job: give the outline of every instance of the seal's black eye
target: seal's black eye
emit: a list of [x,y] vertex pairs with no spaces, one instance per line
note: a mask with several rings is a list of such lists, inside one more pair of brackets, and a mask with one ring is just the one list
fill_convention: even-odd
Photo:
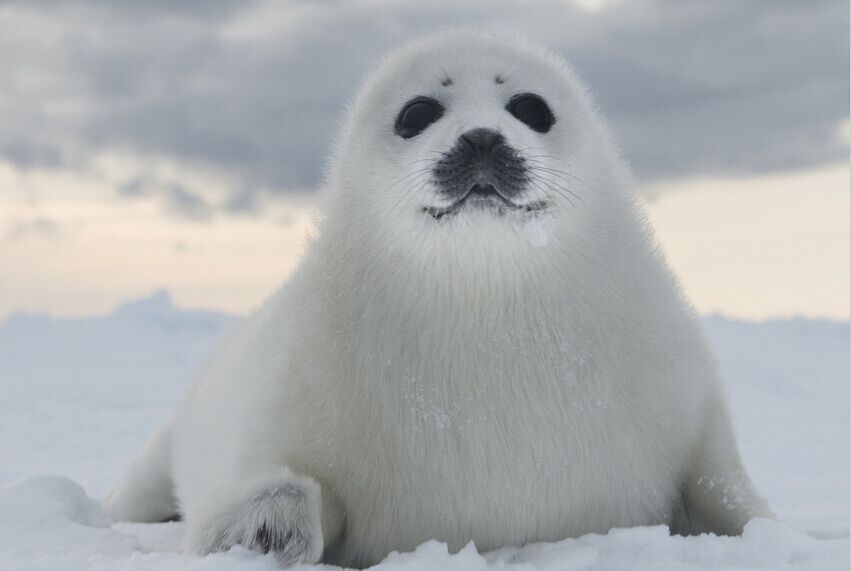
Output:
[[537,132],[544,133],[548,132],[555,122],[552,112],[546,103],[540,96],[529,93],[514,95],[505,108],[516,118]]
[[431,124],[440,119],[443,114],[444,110],[441,104],[432,98],[424,97],[416,97],[405,104],[396,119],[395,126],[395,133],[400,136],[406,139],[411,138],[419,134],[423,131]]

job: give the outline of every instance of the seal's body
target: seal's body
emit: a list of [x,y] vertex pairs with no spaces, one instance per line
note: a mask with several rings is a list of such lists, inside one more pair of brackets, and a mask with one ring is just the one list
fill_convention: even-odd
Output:
[[173,425],[158,434],[107,502],[116,518],[156,521],[180,513],[186,520],[186,548],[203,553],[239,544],[276,553],[282,563],[323,561],[348,565],[374,564],[392,550],[409,550],[434,537],[457,550],[472,540],[480,550],[638,525],[669,524],[675,532],[739,533],[750,517],[770,515],[741,466],[719,378],[696,320],[661,258],[632,196],[629,178],[585,92],[565,64],[542,50],[484,34],[454,32],[415,42],[390,57],[364,87],[352,109],[329,174],[318,232],[292,280],[226,339],[184,403]]

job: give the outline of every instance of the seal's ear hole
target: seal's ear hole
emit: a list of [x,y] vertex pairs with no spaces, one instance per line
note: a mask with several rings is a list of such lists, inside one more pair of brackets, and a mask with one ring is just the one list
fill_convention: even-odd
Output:
[[394,129],[396,134],[406,139],[414,137],[424,131],[427,127],[441,118],[444,112],[444,108],[439,102],[432,98],[420,96],[408,101],[403,107],[396,119]]
[[506,106],[506,110],[519,120],[537,132],[544,133],[548,132],[555,122],[555,119],[549,107],[543,98],[535,94],[529,93],[524,93],[513,96]]

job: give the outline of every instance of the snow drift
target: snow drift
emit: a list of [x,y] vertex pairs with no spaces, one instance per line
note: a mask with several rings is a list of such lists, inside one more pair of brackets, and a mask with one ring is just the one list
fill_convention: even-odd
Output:
[[[172,305],[168,295],[162,292],[124,305],[110,315],[81,319],[55,319],[45,315],[17,314],[0,325],[0,569],[27,571],[33,569],[275,569],[274,559],[239,549],[202,558],[179,553],[181,524],[110,524],[99,504],[127,462],[156,426],[172,415],[181,394],[232,317],[210,312],[179,310]],[[473,545],[452,556],[440,542],[426,542],[413,553],[392,554],[376,568],[386,570],[582,569],[847,569],[849,565],[849,392],[849,331],[846,323],[798,319],[752,323],[711,316],[703,321],[716,352],[728,387],[742,454],[751,475],[783,522],[754,520],[740,537],[670,537],[665,527],[619,529],[549,544],[536,544],[479,554]]]

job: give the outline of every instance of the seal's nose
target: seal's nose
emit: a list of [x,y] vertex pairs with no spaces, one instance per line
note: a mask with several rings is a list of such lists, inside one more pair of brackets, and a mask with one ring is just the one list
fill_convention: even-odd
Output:
[[507,138],[494,129],[478,127],[459,134],[451,149],[443,155],[434,165],[432,173],[438,192],[453,200],[458,200],[471,194],[475,196],[489,196],[498,195],[506,200],[524,191],[529,180],[528,169],[523,158],[509,144]]
[[491,129],[483,128],[476,128],[462,134],[459,138],[468,145],[478,158],[487,158],[491,153],[495,146],[504,139],[501,134]]

